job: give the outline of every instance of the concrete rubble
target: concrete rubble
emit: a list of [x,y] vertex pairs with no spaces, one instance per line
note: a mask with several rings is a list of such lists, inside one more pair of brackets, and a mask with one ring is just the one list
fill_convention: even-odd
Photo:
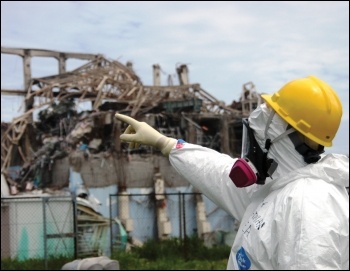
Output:
[[[254,84],[250,82],[243,85],[242,94],[237,101],[233,101],[231,105],[227,105],[202,88],[198,83],[192,85],[189,81],[189,73],[187,65],[179,65],[176,70],[180,84],[174,85],[170,77],[167,86],[160,86],[160,65],[153,65],[154,85],[145,86],[133,70],[132,63],[124,65],[117,61],[109,60],[101,55],[91,55],[88,63],[72,71],[41,78],[29,78],[25,73],[24,77],[28,84],[25,94],[26,110],[24,114],[16,118],[10,123],[1,123],[1,172],[9,186],[11,195],[36,189],[45,189],[50,192],[67,187],[68,172],[57,179],[59,169],[55,169],[55,164],[67,157],[69,162],[64,165],[80,172],[85,159],[97,156],[101,158],[113,157],[114,163],[121,165],[120,159],[130,159],[130,152],[125,145],[119,141],[119,136],[126,126],[112,118],[116,112],[126,114],[148,123],[166,135],[184,139],[190,142],[203,145],[231,155],[240,155],[240,146],[241,118],[248,115],[251,110],[255,108],[260,101],[260,96],[256,93]],[[53,51],[23,50],[24,62],[28,62],[28,58],[39,55],[57,57]],[[75,106],[81,102],[91,102],[91,109],[78,113]],[[122,170],[117,170],[119,187],[125,187],[127,182]],[[155,151],[143,145],[136,153],[141,154],[159,154]],[[17,54],[21,55],[21,49],[2,48],[2,53]],[[41,109],[38,122],[33,121],[33,110]],[[2,95],[11,95],[11,90],[2,90]],[[60,53],[59,56],[68,58],[68,53]],[[59,57],[61,69],[64,64]],[[70,57],[80,56],[71,54]]]
[[[95,210],[101,203],[90,193],[91,189],[109,187],[111,191],[127,195],[127,189],[139,188],[147,191],[152,190],[160,194],[156,197],[158,238],[162,239],[170,235],[172,230],[167,211],[164,194],[166,189],[188,186],[187,181],[181,178],[157,149],[147,146],[141,146],[136,150],[129,150],[127,144],[120,141],[119,137],[127,125],[113,118],[116,112],[128,115],[147,123],[165,135],[186,140],[191,143],[199,144],[236,157],[241,155],[242,118],[248,116],[259,104],[261,100],[252,82],[243,84],[240,96],[229,105],[215,98],[213,94],[203,89],[199,83],[190,83],[188,65],[176,65],[177,85],[173,81],[173,76],[167,77],[167,86],[161,85],[161,67],[157,64],[153,65],[153,86],[144,85],[134,70],[131,62],[124,64],[99,55],[50,51],[46,50],[10,48],[2,47],[1,53],[21,56],[23,60],[24,90],[2,89],[0,95],[21,95],[24,99],[25,109],[23,114],[8,122],[1,122],[1,197],[13,197],[31,195],[69,195],[74,194],[79,197],[78,206],[79,213],[78,224],[85,225],[85,220],[92,222],[87,226],[92,227],[98,222],[104,221],[102,232],[108,230],[108,219]],[[51,76],[31,78],[31,61],[32,57],[48,57],[58,60],[59,73]],[[116,220],[125,238],[134,230],[134,223],[129,214],[129,197],[118,197],[119,216]],[[209,234],[214,234],[208,221],[203,198],[198,194],[196,203],[198,235],[202,237]],[[69,58],[88,61],[72,71],[66,71],[66,62]],[[132,238],[132,245],[143,245],[136,238]],[[88,109],[78,110],[82,104],[87,105]],[[34,112],[39,112],[37,121],[33,118]],[[70,263],[70,269],[81,262]]]

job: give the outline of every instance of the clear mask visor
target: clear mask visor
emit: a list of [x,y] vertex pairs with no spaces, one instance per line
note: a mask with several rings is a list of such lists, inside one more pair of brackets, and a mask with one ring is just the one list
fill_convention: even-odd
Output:
[[243,119],[242,122],[243,122],[242,137],[242,143],[241,158],[243,158],[247,156],[249,151],[250,145],[250,143],[248,131],[248,121],[247,119]]

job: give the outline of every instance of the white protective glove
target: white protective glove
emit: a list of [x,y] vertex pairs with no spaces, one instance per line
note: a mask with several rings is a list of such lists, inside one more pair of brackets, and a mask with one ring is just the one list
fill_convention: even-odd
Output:
[[163,155],[168,156],[170,152],[177,142],[176,139],[164,136],[145,122],[140,122],[128,116],[116,113],[115,116],[116,118],[129,124],[124,133],[119,137],[123,141],[129,142],[129,148],[133,149],[138,148],[140,144],[149,145],[157,148],[161,151]]

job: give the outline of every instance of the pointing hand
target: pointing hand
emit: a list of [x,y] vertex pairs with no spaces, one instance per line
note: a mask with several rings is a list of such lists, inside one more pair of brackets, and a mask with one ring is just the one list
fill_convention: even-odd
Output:
[[164,156],[168,156],[171,150],[175,145],[177,141],[176,139],[164,136],[145,122],[140,122],[131,117],[121,114],[116,113],[115,116],[118,119],[129,124],[124,133],[120,137],[121,141],[129,142],[129,146],[131,149],[138,148],[140,144],[149,145],[160,149]]

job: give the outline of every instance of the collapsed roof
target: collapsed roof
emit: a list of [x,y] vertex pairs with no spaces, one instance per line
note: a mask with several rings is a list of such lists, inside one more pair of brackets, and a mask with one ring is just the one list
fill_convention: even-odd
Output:
[[[99,54],[95,59],[72,71],[50,76],[32,79],[25,98],[27,110],[23,115],[14,119],[9,125],[2,124],[1,159],[1,172],[8,175],[9,167],[20,164],[26,166],[35,164],[35,160],[45,153],[54,158],[61,158],[70,154],[72,150],[76,150],[76,144],[83,143],[93,150],[105,150],[112,147],[121,150],[113,142],[106,147],[106,142],[111,142],[115,134],[113,113],[117,112],[129,115],[140,120],[145,119],[153,126],[165,134],[177,136],[171,129],[181,126],[184,131],[184,121],[195,127],[191,133],[197,133],[197,137],[192,135],[187,131],[178,132],[178,136],[186,137],[189,142],[194,141],[227,153],[239,153],[234,149],[238,146],[237,142],[230,145],[229,141],[240,137],[239,133],[234,136],[229,136],[229,126],[233,125],[258,105],[259,99],[252,83],[245,84],[241,101],[227,106],[196,84],[189,84],[187,65],[179,65],[176,70],[179,77],[180,85],[174,85],[169,81],[169,86],[160,86],[158,78],[160,67],[154,64],[155,86],[145,86],[133,70],[131,62],[124,65],[117,61],[108,60]],[[91,110],[78,114],[74,109],[74,104],[91,101]],[[39,109],[43,109],[39,114],[40,121],[36,124],[32,118],[33,111]],[[201,134],[201,142],[198,138],[198,132],[207,133],[210,142],[204,142]],[[102,130],[97,124],[96,119],[104,120]],[[31,140],[29,131],[36,133],[35,140]],[[244,101],[250,107],[245,111]],[[56,136],[54,140],[44,140]],[[103,141],[103,148],[98,148]],[[53,143],[48,147],[47,142]],[[58,149],[52,145],[59,146]]]

